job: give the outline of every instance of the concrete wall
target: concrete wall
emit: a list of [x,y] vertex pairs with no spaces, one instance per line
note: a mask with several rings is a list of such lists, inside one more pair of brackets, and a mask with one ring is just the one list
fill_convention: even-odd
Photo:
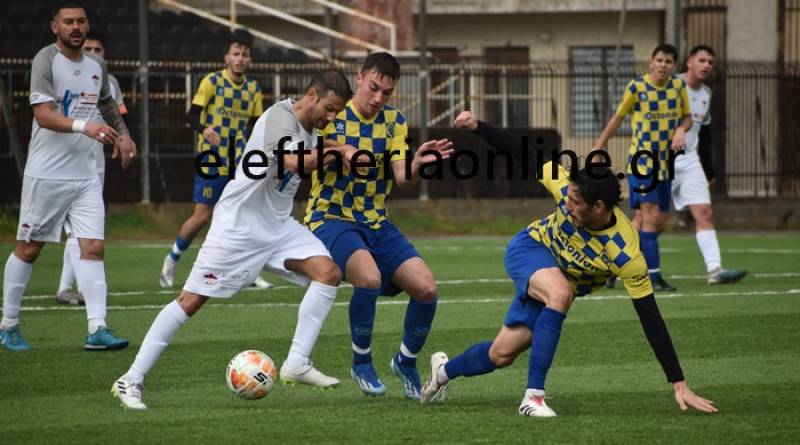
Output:
[[744,0],[728,0],[727,25],[727,58],[729,62],[743,61],[764,62],[777,62],[779,50],[778,33],[778,0],[762,0],[758,1]]

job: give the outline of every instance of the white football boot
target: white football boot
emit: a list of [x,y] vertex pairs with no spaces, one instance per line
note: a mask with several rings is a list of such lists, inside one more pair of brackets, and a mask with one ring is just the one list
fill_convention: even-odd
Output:
[[316,387],[322,389],[333,389],[341,383],[339,379],[325,375],[315,367],[311,361],[309,361],[299,367],[295,368],[289,368],[285,362],[282,366],[279,375],[282,382],[287,385],[304,384]]
[[420,398],[420,402],[423,404],[441,403],[445,400],[447,392],[447,382],[440,383],[438,378],[439,370],[449,361],[448,356],[442,351],[432,354],[430,361],[431,367],[430,377],[423,387]]
[[256,288],[258,289],[265,290],[273,286],[272,285],[271,283],[265,280],[260,276],[256,276],[258,277],[250,284],[250,287]]
[[135,410],[146,410],[147,406],[142,401],[142,397],[144,389],[143,383],[128,379],[122,376],[112,385],[111,392],[113,396],[119,399],[123,408]]
[[557,415],[545,402],[545,394],[543,390],[527,389],[525,395],[525,396],[520,405],[518,411],[520,415],[534,417],[554,417]]
[[173,287],[176,262],[172,259],[169,253],[165,258],[163,263],[159,281],[161,287],[166,288]]

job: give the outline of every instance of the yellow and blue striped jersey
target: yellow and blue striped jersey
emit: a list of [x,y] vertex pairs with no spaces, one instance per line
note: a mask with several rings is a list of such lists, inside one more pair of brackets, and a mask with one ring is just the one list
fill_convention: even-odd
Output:
[[648,75],[643,75],[629,82],[616,112],[617,117],[622,117],[632,112],[632,139],[629,151],[627,172],[631,173],[631,162],[634,154],[638,151],[653,152],[653,156],[642,156],[638,159],[639,171],[648,176],[654,167],[653,157],[658,158],[658,180],[668,180],[668,161],[671,142],[675,129],[679,127],[683,118],[691,113],[686,87],[682,78],[673,75],[663,86],[659,87],[653,84]]
[[[544,173],[540,181],[552,195],[557,205],[556,211],[548,216],[530,224],[527,230],[531,237],[546,246],[557,261],[577,296],[589,294],[593,288],[602,285],[611,276],[618,276],[623,282],[631,298],[637,299],[650,295],[653,291],[645,260],[640,250],[638,234],[627,217],[618,207],[613,208],[616,223],[609,228],[601,231],[594,231],[574,226],[570,221],[566,207],[569,180],[567,170],[551,161],[544,165]],[[558,169],[558,179],[552,179],[552,170],[556,165]]]
[[204,127],[213,127],[220,134],[221,142],[219,146],[208,143],[200,133],[198,139],[197,152],[212,150],[219,154],[223,166],[217,167],[203,167],[204,173],[213,174],[217,173],[222,176],[228,176],[228,165],[229,147],[235,146],[235,161],[238,162],[239,158],[244,150],[248,139],[248,126],[250,119],[259,117],[263,112],[263,101],[260,85],[254,80],[245,79],[239,84],[234,83],[228,75],[226,69],[207,74],[201,81],[197,92],[193,99],[192,104],[202,107],[200,122]]
[[306,210],[304,221],[313,231],[326,220],[332,219],[363,223],[374,229],[378,229],[387,216],[386,200],[391,192],[393,184],[391,162],[405,160],[409,148],[407,143],[408,127],[404,116],[393,107],[386,105],[371,119],[363,118],[351,100],[323,132],[324,136],[340,144],[350,144],[358,149],[372,152],[375,159],[375,167],[371,168],[366,178],[358,178],[348,170],[343,170],[343,176],[337,178],[338,163],[332,163],[326,168],[322,180],[317,173],[312,174],[312,185]]

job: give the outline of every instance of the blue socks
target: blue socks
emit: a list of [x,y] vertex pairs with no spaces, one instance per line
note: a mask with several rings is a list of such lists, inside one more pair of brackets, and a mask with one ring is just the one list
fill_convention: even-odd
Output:
[[371,362],[372,359],[370,350],[372,334],[376,311],[376,301],[381,289],[371,289],[356,287],[349,304],[349,313],[353,354],[353,363],[357,365]]
[[460,376],[472,376],[484,374],[492,372],[496,367],[491,360],[489,355],[489,351],[493,341],[485,341],[485,342],[474,344],[458,356],[453,358],[445,364],[445,372],[450,380]]
[[192,241],[183,239],[178,235],[175,242],[169,255],[173,261],[177,262],[180,258],[183,253],[188,249]]
[[545,306],[541,312],[534,327],[529,363],[528,388],[539,389],[544,389],[544,385],[547,373],[551,365],[559,342],[562,325],[566,315]]
[[648,232],[640,231],[640,246],[646,262],[651,280],[657,280],[661,278],[660,265],[660,255],[658,241],[658,232]]
[[404,333],[399,358],[400,363],[407,366],[416,366],[416,355],[422,348],[430,331],[435,314],[437,305],[437,300],[426,302],[418,301],[411,298],[408,304],[404,322]]

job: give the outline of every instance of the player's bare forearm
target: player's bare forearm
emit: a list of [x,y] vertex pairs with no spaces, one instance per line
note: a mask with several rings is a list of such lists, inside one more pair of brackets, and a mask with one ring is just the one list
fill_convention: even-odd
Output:
[[52,131],[64,133],[69,133],[73,132],[72,125],[75,119],[63,116],[54,110],[52,101],[33,105],[34,116],[38,125],[41,127]]
[[112,97],[109,97],[102,99],[98,102],[98,108],[104,120],[121,135],[129,135],[129,131],[120,112],[117,104]]
[[392,162],[393,177],[395,185],[403,189],[411,187],[415,183],[418,178],[419,170],[421,166],[417,163],[412,161],[408,169],[406,167],[406,162],[403,160],[397,160]]
[[595,142],[593,146],[596,149],[604,149],[609,139],[614,136],[622,123],[624,118],[616,115],[614,115],[610,120]]

